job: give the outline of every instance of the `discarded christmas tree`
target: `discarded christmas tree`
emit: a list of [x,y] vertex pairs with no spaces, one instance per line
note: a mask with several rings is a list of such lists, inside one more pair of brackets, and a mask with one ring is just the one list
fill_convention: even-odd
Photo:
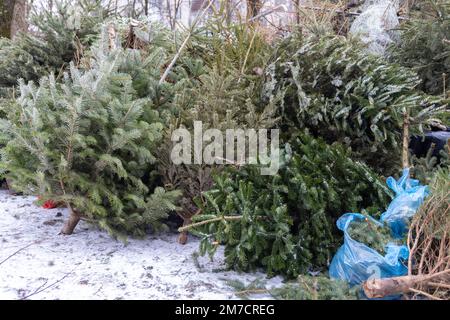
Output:
[[213,254],[220,243],[225,244],[225,256],[227,265],[231,268],[248,271],[262,266],[270,275],[280,273],[293,277],[312,268],[322,268],[327,266],[342,239],[335,226],[336,219],[345,212],[358,211],[362,208],[375,206],[384,209],[389,198],[389,192],[377,175],[364,164],[350,160],[348,150],[338,145],[329,146],[322,140],[303,134],[292,142],[292,156],[288,148],[283,157],[284,165],[275,176],[261,176],[260,166],[248,165],[238,169],[230,169],[215,177],[215,187],[201,195],[206,203],[200,205],[203,213],[193,218],[193,232],[202,238],[200,252]]
[[278,105],[280,114],[283,118],[283,128],[287,135],[301,128],[308,128],[313,136],[319,136],[329,143],[339,142],[352,148],[354,158],[362,160],[380,173],[386,176],[397,171],[400,157],[403,116],[407,112],[412,120],[409,127],[411,134],[419,132],[426,119],[436,112],[441,111],[439,107],[435,107],[430,98],[415,89],[420,82],[415,72],[395,64],[386,63],[385,58],[369,55],[357,40],[328,34],[320,37],[292,34],[279,45],[273,58],[273,62],[266,70],[267,80],[264,96],[268,102],[280,93],[283,97]]
[[2,153],[2,166],[14,189],[30,194],[41,195],[44,200],[48,199],[66,204],[72,213],[61,233],[70,234],[80,219],[84,218],[99,225],[115,236],[127,234],[142,236],[149,230],[158,230],[164,227],[162,221],[175,207],[178,191],[166,192],[157,183],[155,177],[157,173],[156,154],[161,142],[164,122],[152,100],[139,98],[135,89],[140,80],[120,71],[134,62],[136,69],[148,65],[140,57],[138,52],[111,48],[100,42],[90,62],[91,68],[85,71],[78,69],[72,64],[62,84],[57,83],[52,75],[41,79],[39,85],[20,83],[20,95],[17,99],[17,103],[7,110],[7,120],[2,120],[2,128],[11,138]]

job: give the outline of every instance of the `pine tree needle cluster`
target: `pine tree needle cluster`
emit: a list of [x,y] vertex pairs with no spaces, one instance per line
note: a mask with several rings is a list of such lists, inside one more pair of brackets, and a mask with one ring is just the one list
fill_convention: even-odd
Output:
[[316,276],[300,275],[295,282],[289,282],[283,286],[276,288],[270,290],[271,295],[277,299],[288,300],[356,300],[360,298],[360,287],[350,287],[349,284],[343,281],[332,279],[326,276]]
[[378,252],[379,254],[384,256],[386,252],[385,251],[386,246],[390,243],[395,244],[402,244],[403,242],[393,238],[389,227],[378,223],[368,217],[363,220],[353,221],[349,226],[347,230],[351,238],[355,240],[360,243],[364,244],[370,248]]
[[437,171],[443,168],[450,168],[450,146],[447,144],[444,149],[440,150],[439,154],[439,158],[433,155],[435,148],[433,143],[430,148],[424,157],[419,157],[415,155],[411,155],[411,174],[423,184],[428,185],[432,182]]

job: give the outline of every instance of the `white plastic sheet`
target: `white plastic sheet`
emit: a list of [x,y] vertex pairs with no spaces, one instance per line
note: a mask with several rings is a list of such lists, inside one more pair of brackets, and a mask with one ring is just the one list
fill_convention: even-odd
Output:
[[390,44],[398,39],[398,33],[395,29],[399,24],[399,20],[397,16],[397,11],[399,8],[399,0],[366,0],[361,8],[362,12],[353,22],[350,29],[350,33],[359,36],[363,42],[367,44],[369,52],[380,55],[383,55]]

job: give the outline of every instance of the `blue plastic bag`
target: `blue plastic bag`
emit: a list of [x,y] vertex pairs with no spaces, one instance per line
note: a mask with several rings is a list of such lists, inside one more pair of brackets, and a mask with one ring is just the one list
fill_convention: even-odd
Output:
[[[407,268],[404,262],[408,259],[409,251],[405,245],[388,244],[385,249],[386,254],[384,256],[373,249],[351,238],[347,230],[352,221],[359,220],[365,220],[367,217],[361,214],[355,213],[347,213],[340,217],[337,222],[338,228],[344,232],[344,245],[339,248],[332,261],[329,270],[329,274],[331,278],[346,280],[351,286],[359,284],[371,278],[381,278],[405,275],[407,272]],[[374,219],[370,218],[376,223],[381,224]]]
[[[356,285],[372,278],[383,278],[406,275],[407,269],[404,263],[408,258],[409,254],[408,248],[404,245],[388,244],[385,249],[385,256],[381,255],[373,249],[351,238],[347,231],[351,222],[357,219],[365,219],[366,217],[360,214],[354,213],[347,213],[340,217],[337,222],[338,228],[344,232],[344,243],[339,249],[333,258],[329,270],[330,277],[347,281],[351,285]],[[398,238],[403,237],[408,228],[409,221],[422,203],[429,192],[428,187],[419,185],[419,181],[409,178],[409,169],[404,169],[402,177],[397,181],[390,176],[387,180],[387,184],[391,190],[395,192],[395,197],[381,217],[380,222],[370,218],[375,222],[379,224],[385,223],[390,227],[393,237]]]
[[391,229],[393,237],[400,238],[408,231],[408,224],[413,215],[415,214],[429,192],[428,187],[419,185],[419,180],[409,179],[409,169],[404,169],[402,177],[396,182],[394,178],[389,177],[386,182],[389,188],[394,191],[395,197],[386,210],[381,216],[380,220],[386,223]]

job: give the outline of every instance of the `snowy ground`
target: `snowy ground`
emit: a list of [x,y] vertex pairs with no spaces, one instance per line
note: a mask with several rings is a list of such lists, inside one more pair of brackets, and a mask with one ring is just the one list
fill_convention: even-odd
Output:
[[[78,225],[74,234],[70,236],[58,235],[67,213],[64,209],[45,210],[33,204],[34,197],[13,196],[6,191],[0,191],[0,299],[236,299],[233,289],[226,285],[225,279],[238,279],[246,283],[257,278],[264,278],[264,274],[240,274],[230,271],[223,271],[223,252],[219,251],[212,263],[207,257],[197,259],[201,266],[197,266],[192,255],[198,249],[198,240],[190,236],[188,243],[184,246],[177,243],[177,235],[171,234],[139,240],[130,239],[127,245],[110,238],[106,233],[86,223],[82,222]],[[280,277],[269,280],[268,285],[275,285],[281,282]]]

